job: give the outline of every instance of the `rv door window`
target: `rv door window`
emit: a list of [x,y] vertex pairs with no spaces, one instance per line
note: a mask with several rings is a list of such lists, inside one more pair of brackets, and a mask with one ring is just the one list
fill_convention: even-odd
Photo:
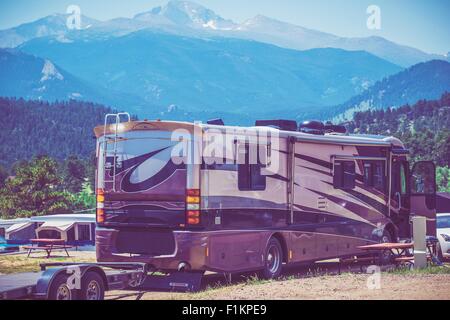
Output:
[[365,186],[372,187],[382,192],[385,192],[385,165],[383,161],[364,161],[364,182]]
[[238,159],[238,186],[239,190],[244,191],[262,191],[266,189],[266,176],[262,175],[262,170],[263,166],[259,154],[257,157],[257,164],[250,163],[250,148],[249,144],[239,146]]
[[337,189],[350,190],[355,188],[355,179],[356,175],[355,168],[355,161],[344,161],[338,160],[334,162],[334,170],[333,183],[335,188]]

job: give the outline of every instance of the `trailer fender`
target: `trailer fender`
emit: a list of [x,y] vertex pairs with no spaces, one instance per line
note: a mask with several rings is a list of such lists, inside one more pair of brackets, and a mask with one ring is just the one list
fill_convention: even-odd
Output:
[[68,275],[73,282],[77,288],[75,289],[81,289],[81,282],[84,276],[87,272],[92,271],[97,273],[101,276],[103,280],[105,285],[105,289],[108,290],[108,283],[105,272],[101,268],[97,266],[87,265],[73,265],[75,266],[70,266],[51,268],[47,269],[42,275],[38,281],[36,287],[36,295],[44,298],[48,299],[51,287],[54,280],[58,275],[63,274]]

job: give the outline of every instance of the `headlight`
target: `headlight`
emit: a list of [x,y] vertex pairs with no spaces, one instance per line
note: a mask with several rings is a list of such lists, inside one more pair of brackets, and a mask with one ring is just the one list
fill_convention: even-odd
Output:
[[444,240],[444,241],[449,242],[450,242],[450,236],[446,234],[441,234],[441,235]]

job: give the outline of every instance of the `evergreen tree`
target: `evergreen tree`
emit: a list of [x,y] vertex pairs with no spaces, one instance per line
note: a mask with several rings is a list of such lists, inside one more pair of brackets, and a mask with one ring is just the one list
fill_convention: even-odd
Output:
[[62,189],[71,193],[79,193],[82,188],[82,184],[85,182],[86,170],[84,162],[74,155],[67,157],[62,166],[61,174],[62,178]]
[[0,165],[0,188],[3,188],[5,184],[6,180],[8,177],[8,172],[4,167]]
[[372,110],[356,113],[353,120],[347,124],[349,132],[356,133],[378,134],[383,135],[394,136],[402,140],[410,151],[413,162],[424,160],[431,160],[435,162],[438,167],[438,186],[440,191],[448,190],[447,178],[448,174],[445,168],[450,167],[450,93],[446,93],[438,100],[434,101],[420,100],[414,106],[406,105],[401,107],[384,110]]
[[0,211],[6,218],[19,217],[27,217],[70,212],[71,202],[70,194],[56,190],[61,181],[58,175],[57,164],[54,160],[44,156],[35,158],[27,165],[23,165],[17,168],[16,175],[13,179],[7,181],[5,187],[0,190]]

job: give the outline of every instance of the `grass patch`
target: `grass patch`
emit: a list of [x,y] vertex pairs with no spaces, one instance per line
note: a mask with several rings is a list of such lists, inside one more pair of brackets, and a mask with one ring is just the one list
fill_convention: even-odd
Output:
[[248,277],[245,282],[246,285],[259,285],[266,284],[271,282],[270,280],[260,279],[257,274],[252,276]]
[[67,262],[71,263],[86,262],[95,262],[95,257],[90,258],[82,257],[58,257],[47,259],[43,256],[32,257],[28,258],[25,256],[18,256],[13,255],[9,256],[0,256],[0,274],[9,274],[27,272],[36,272],[40,271],[40,263],[63,263]]
[[444,265],[442,266],[433,266],[423,269],[411,269],[404,267],[406,268],[399,268],[388,271],[389,274],[404,275],[424,275],[445,274],[450,274],[450,266],[448,265]]

